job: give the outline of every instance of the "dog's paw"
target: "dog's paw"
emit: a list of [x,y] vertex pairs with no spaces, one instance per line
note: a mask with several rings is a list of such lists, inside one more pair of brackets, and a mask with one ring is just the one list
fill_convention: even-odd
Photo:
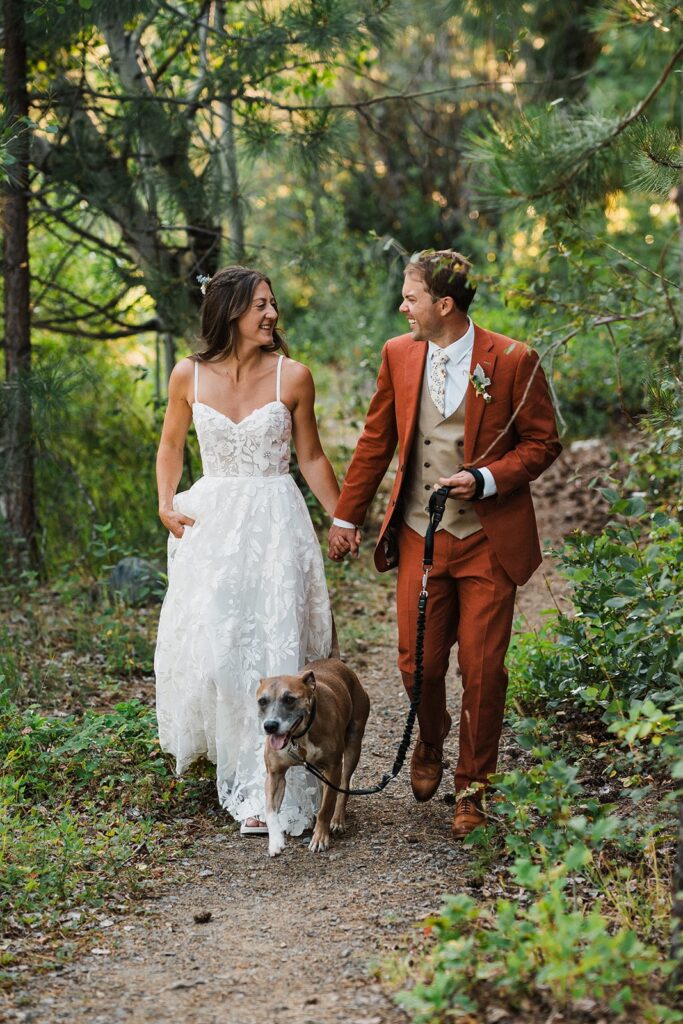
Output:
[[313,834],[311,841],[308,848],[310,852],[324,852],[328,849],[329,843],[329,834],[320,832],[316,829]]
[[269,838],[269,853],[270,857],[275,857],[282,853],[285,847],[285,840],[284,835],[277,836],[276,835]]
[[341,834],[345,832],[346,828],[346,822],[345,817],[341,817],[337,818],[333,818],[331,822],[331,832],[334,834]]

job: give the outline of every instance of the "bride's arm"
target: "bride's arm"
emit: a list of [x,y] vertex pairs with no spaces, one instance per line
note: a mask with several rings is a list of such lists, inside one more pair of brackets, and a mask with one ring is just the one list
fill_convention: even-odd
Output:
[[[299,467],[306,482],[315,496],[332,519],[340,491],[333,469],[323,450],[319,437],[314,410],[315,390],[312,376],[308,368],[301,364],[289,361],[286,365],[286,384],[284,389],[293,399],[292,417],[293,425],[293,438]],[[288,403],[292,408],[292,400]]]
[[157,454],[156,471],[159,502],[159,516],[163,524],[178,538],[182,537],[184,525],[193,525],[194,520],[173,510],[173,499],[182,474],[184,446],[192,415],[187,399],[189,383],[192,372],[192,364],[190,360],[183,360],[174,367],[169,380],[169,398]]

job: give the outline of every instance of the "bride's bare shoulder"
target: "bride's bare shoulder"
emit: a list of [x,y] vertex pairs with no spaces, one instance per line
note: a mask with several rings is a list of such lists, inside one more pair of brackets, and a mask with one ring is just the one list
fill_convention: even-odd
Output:
[[191,400],[190,396],[193,387],[195,360],[188,357],[180,360],[174,367],[169,378],[169,398],[184,398],[189,404]]
[[187,357],[180,360],[174,367],[171,374],[171,379],[175,379],[179,382],[187,382],[194,374],[194,369],[196,360],[190,357]]
[[285,374],[293,386],[310,386],[313,378],[310,370],[306,365],[291,358],[287,357],[284,362],[283,367],[283,374]]

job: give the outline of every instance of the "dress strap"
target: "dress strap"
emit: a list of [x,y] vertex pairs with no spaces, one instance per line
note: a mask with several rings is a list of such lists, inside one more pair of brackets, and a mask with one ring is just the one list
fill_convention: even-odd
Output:
[[277,372],[276,377],[276,401],[279,402],[281,401],[281,373],[282,365],[284,358],[284,354],[281,354],[278,360]]
[[194,401],[197,402],[198,400],[198,385],[199,365],[199,361],[195,359],[194,384]]

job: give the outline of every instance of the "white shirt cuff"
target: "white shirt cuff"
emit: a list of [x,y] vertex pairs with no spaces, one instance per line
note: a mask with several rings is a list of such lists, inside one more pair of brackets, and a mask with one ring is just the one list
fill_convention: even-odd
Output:
[[[335,517],[331,525],[343,528],[352,529],[356,529],[355,524],[339,519]],[[495,492],[495,484],[494,486],[494,494]]]
[[486,498],[497,494],[497,486],[490,470],[485,467],[481,467],[480,470],[484,478],[484,489],[481,497]]

